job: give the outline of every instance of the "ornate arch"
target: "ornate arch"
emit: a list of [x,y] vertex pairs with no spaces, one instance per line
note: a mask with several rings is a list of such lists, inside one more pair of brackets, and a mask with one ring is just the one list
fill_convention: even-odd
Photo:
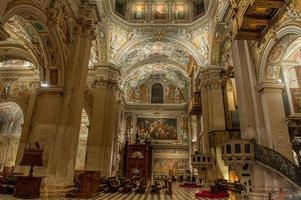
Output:
[[[293,38],[297,39],[297,38],[301,36],[301,27],[299,23],[287,23],[275,31],[274,36],[268,41],[264,47],[259,60],[259,68],[258,81],[260,82],[269,81],[267,72],[270,70],[270,71],[274,70],[275,72],[275,76],[274,81],[279,79],[279,76],[280,66],[278,66],[274,69],[271,68],[271,66],[269,70],[269,63],[271,64],[270,60],[271,56],[275,56],[277,55],[272,55],[277,53],[277,47],[278,49],[282,45],[285,50],[294,40]],[[281,61],[285,51],[284,49],[283,52],[279,54],[279,60],[275,62],[271,62],[277,65]],[[286,44],[284,46],[280,43],[285,40],[289,40],[291,37],[291,41]]]
[[[195,59],[196,63],[200,66],[204,66],[206,64],[205,63],[200,56],[198,49],[191,43],[188,40],[180,38],[182,39],[180,39],[173,36],[168,36],[160,38],[159,39],[161,40],[165,40],[170,42],[174,42],[177,44],[179,44],[186,48],[191,56]],[[158,36],[146,36],[144,37],[137,37],[131,40],[121,47],[118,51],[115,56],[115,60],[117,65],[120,64],[121,61],[124,56],[133,46],[146,41],[153,40],[158,40],[158,38]]]
[[[46,14],[46,11],[40,1],[35,0],[33,1],[16,1],[16,0],[9,3],[7,7],[7,11],[3,19],[3,23],[5,23],[11,18],[15,16],[20,16],[27,20],[31,25],[35,24],[35,28],[40,40],[41,45],[45,62],[40,64],[45,70],[46,81],[52,85],[60,86],[64,86],[65,75],[64,70],[66,63],[65,64],[66,51],[64,51],[63,43],[61,37],[60,32],[56,26],[52,25],[49,20],[50,16]],[[53,74],[56,74],[56,78],[57,82],[53,81]],[[39,26],[39,31],[36,26]],[[50,7],[54,7],[52,4]],[[48,13],[51,11],[47,11]]]
[[3,42],[1,43],[0,44],[0,62],[3,61],[7,60],[14,59],[24,60],[29,62],[37,66],[39,65],[37,58],[32,54],[26,50],[23,46],[19,44],[15,44],[7,42]]

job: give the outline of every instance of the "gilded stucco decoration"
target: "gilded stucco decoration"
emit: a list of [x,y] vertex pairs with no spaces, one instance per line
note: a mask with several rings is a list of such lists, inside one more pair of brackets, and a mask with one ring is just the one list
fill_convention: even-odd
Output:
[[133,35],[131,32],[127,31],[123,28],[115,24],[111,23],[110,25],[109,36],[109,45],[110,59],[114,59],[115,56],[119,49],[124,45],[131,39]]
[[20,60],[8,60],[6,61],[0,62],[0,100],[5,101],[10,98],[17,99],[21,101],[26,104],[28,98],[30,93],[38,88],[40,84],[40,80],[39,71],[35,67],[35,66],[30,63],[26,61]]
[[275,81],[279,79],[280,73],[281,63],[283,60],[286,53],[290,48],[289,47],[298,39],[298,35],[290,34],[292,35],[288,35],[283,38],[274,46],[272,50],[271,50],[266,63],[265,75],[265,79],[271,81]]
[[146,82],[150,82],[155,80],[159,80],[163,82],[175,85],[180,89],[185,97],[186,98],[188,98],[189,79],[188,78],[185,71],[181,69],[178,67],[168,64],[149,64],[142,66],[131,71],[124,78],[121,84],[121,88],[124,90],[124,93],[129,95],[132,90],[136,88],[142,84]]
[[209,43],[210,29],[208,25],[207,26],[199,28],[195,30],[188,35],[188,40],[192,42],[192,43],[198,50],[198,52],[201,56],[202,61],[204,64],[208,64],[209,60]]
[[190,55],[185,48],[181,45],[174,42],[163,40],[147,40],[149,41],[144,41],[135,45],[124,55],[119,63],[120,67],[125,70],[129,69],[137,63],[147,59],[151,59],[155,60],[161,58],[171,60],[178,64],[179,65],[185,68],[187,65],[189,61]]

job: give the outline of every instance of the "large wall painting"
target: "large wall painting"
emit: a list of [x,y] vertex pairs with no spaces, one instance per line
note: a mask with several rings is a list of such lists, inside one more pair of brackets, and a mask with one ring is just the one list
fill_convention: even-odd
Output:
[[189,153],[188,148],[177,148],[175,147],[171,149],[154,149],[154,151],[153,170],[154,174],[163,175],[167,175],[171,173],[172,171],[172,174],[177,176],[182,175],[186,172],[185,171],[189,170]]
[[150,138],[156,140],[177,140],[177,119],[165,118],[137,118],[137,126],[138,134],[139,134],[141,138]]
[[179,175],[184,174],[186,170],[189,170],[189,159],[187,158],[154,158],[154,163],[153,170],[155,174],[157,174],[164,175],[162,174],[168,175],[170,171],[172,171],[174,175]]

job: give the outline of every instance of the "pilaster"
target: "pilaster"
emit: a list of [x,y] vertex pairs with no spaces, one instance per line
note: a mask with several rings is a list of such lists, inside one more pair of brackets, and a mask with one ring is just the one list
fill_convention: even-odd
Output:
[[112,172],[113,159],[114,149],[114,137],[116,137],[116,133],[117,129],[116,123],[118,123],[118,111],[117,99],[118,91],[118,86],[117,79],[119,75],[119,71],[109,64],[104,66],[99,66],[97,70],[98,70],[98,74],[92,86],[93,90],[93,99],[94,99],[92,107],[93,111],[91,122],[91,131],[88,137],[87,145],[86,162],[85,170],[90,170],[101,171],[103,176],[110,176]]
[[241,135],[242,139],[250,139],[255,138],[259,144],[266,145],[267,143],[267,134],[265,130],[265,126],[263,122],[263,114],[260,96],[256,90],[256,86],[257,82],[256,78],[257,76],[255,70],[256,68],[252,54],[249,49],[248,41],[235,41],[232,47],[232,51],[236,85],[239,111],[239,115]]
[[221,144],[214,145],[210,145],[210,134],[219,131],[225,131],[226,127],[225,123],[224,102],[223,92],[222,88],[221,67],[215,66],[209,66],[200,72],[201,78],[202,104],[203,122],[203,136],[204,154],[212,154],[212,157],[215,161],[212,168],[207,170],[207,178],[209,182],[214,180],[218,178],[226,178],[228,177],[223,177],[224,173],[220,173],[229,169],[221,162],[221,154],[220,152],[221,148]]
[[284,89],[284,84],[280,83],[262,83],[257,86],[257,90],[260,92],[261,96],[265,124],[268,138],[268,142],[269,148],[273,149],[277,151],[287,158],[293,161],[292,149],[290,140],[288,130],[287,124],[285,120],[285,112],[282,98],[282,94]]

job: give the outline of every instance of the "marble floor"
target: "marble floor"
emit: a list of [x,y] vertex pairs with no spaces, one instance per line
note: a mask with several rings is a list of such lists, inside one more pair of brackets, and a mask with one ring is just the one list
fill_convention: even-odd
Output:
[[[162,194],[150,194],[148,190],[144,195],[138,194],[131,193],[129,194],[111,193],[102,193],[99,195],[93,198],[90,199],[95,200],[194,200],[192,199],[199,200],[205,200],[207,199],[197,198],[195,197],[195,193],[199,191],[201,189],[194,189],[182,188],[177,185],[173,185],[173,195],[171,196],[167,195],[163,195],[164,191],[162,191]],[[7,200],[21,200],[19,199],[11,197],[13,196],[5,195],[0,195],[0,199]],[[73,199],[61,198],[41,198],[41,200],[45,199],[50,200],[61,200],[65,199],[67,200],[71,200]],[[222,200],[239,200],[239,199],[232,196],[232,197],[224,199],[219,199]]]

